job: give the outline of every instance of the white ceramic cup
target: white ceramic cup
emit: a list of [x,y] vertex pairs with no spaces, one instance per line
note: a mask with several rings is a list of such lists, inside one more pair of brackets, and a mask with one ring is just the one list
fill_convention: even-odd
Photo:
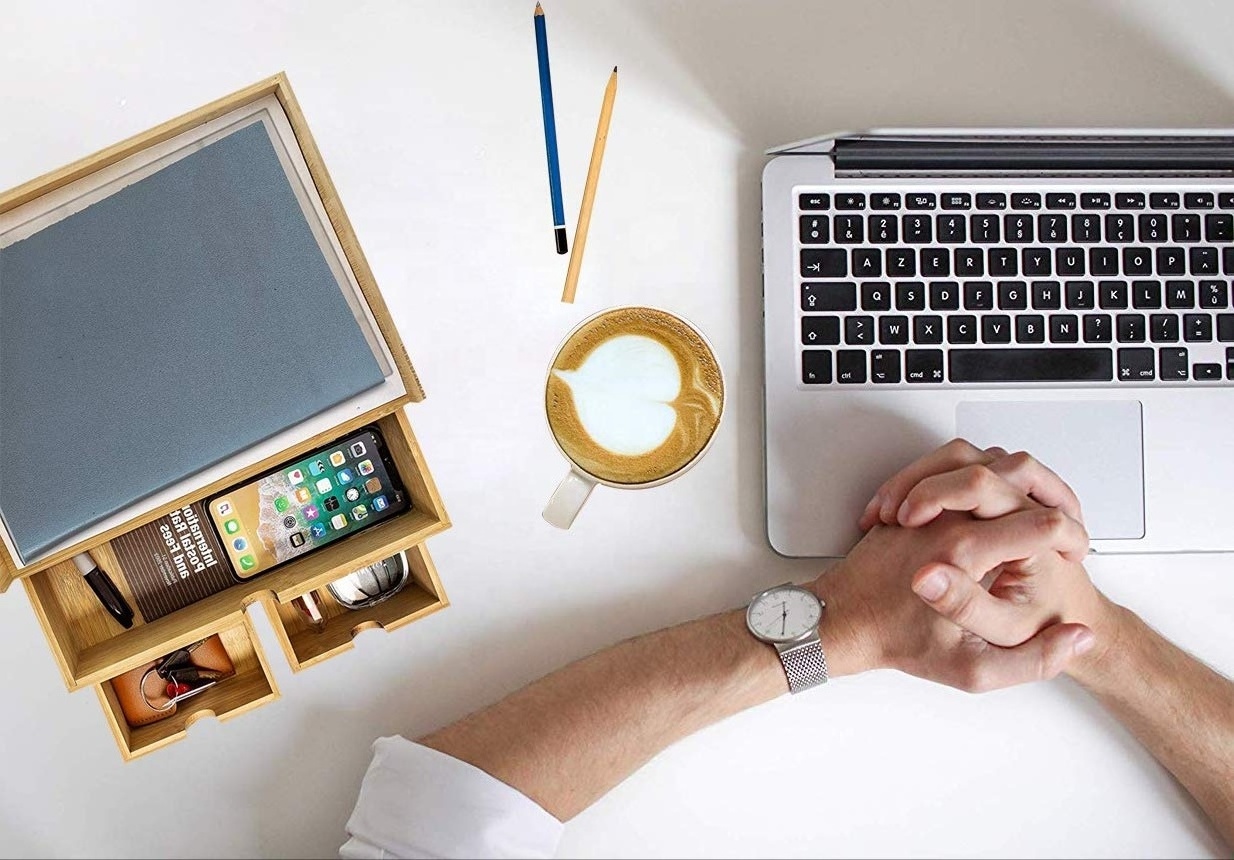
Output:
[[[702,448],[684,465],[672,473],[648,482],[634,484],[613,482],[591,474],[571,458],[562,446],[549,422],[549,430],[555,444],[570,464],[570,469],[554,491],[543,513],[544,519],[552,525],[562,529],[570,528],[595,487],[600,484],[618,489],[631,490],[647,489],[659,486],[675,479],[689,471],[709,450],[718,432],[727,404],[727,388],[719,362],[712,344],[698,328],[676,313],[649,305],[634,305],[609,308],[592,315],[575,326],[563,339],[554,353],[545,377],[546,390],[558,356],[578,331],[596,319],[610,313],[631,308],[645,308],[663,313],[674,318],[695,332],[711,353],[721,378],[722,389],[725,393],[716,427]],[[544,417],[548,423],[547,407]]]

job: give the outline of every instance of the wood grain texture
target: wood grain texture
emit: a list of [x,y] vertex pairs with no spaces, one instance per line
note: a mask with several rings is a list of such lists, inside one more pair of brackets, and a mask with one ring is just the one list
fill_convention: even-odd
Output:
[[0,214],[116,163],[136,153],[268,95],[275,95],[285,112],[321,200],[364,297],[389,348],[407,393],[374,409],[223,478],[98,535],[24,567],[19,566],[4,544],[0,543],[0,594],[17,578],[30,576],[60,564],[83,550],[90,550],[188,503],[232,486],[380,417],[400,409],[406,403],[424,399],[422,387],[364,255],[285,74],[280,73],[1,194]]

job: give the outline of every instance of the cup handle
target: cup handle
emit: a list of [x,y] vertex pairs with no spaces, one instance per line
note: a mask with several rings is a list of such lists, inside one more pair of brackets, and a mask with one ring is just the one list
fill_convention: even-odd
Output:
[[543,512],[543,518],[553,526],[563,529],[569,529],[597,483],[571,469],[560,483],[554,492]]

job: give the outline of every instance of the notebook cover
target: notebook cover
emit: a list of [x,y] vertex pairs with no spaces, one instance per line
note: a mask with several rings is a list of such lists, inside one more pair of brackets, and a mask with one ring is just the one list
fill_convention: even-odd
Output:
[[0,250],[0,513],[24,561],[114,512],[382,382],[383,375],[306,220],[263,124],[255,122],[9,247]]

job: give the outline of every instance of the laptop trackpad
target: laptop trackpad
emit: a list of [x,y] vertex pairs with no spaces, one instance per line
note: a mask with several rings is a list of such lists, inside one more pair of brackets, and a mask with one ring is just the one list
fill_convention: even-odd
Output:
[[1041,402],[984,402],[960,402],[956,408],[957,434],[983,448],[997,445],[1009,451],[1025,450],[1059,474],[1078,494],[1090,536],[1094,539],[1138,539],[1145,536],[1141,404],[1137,401]]

